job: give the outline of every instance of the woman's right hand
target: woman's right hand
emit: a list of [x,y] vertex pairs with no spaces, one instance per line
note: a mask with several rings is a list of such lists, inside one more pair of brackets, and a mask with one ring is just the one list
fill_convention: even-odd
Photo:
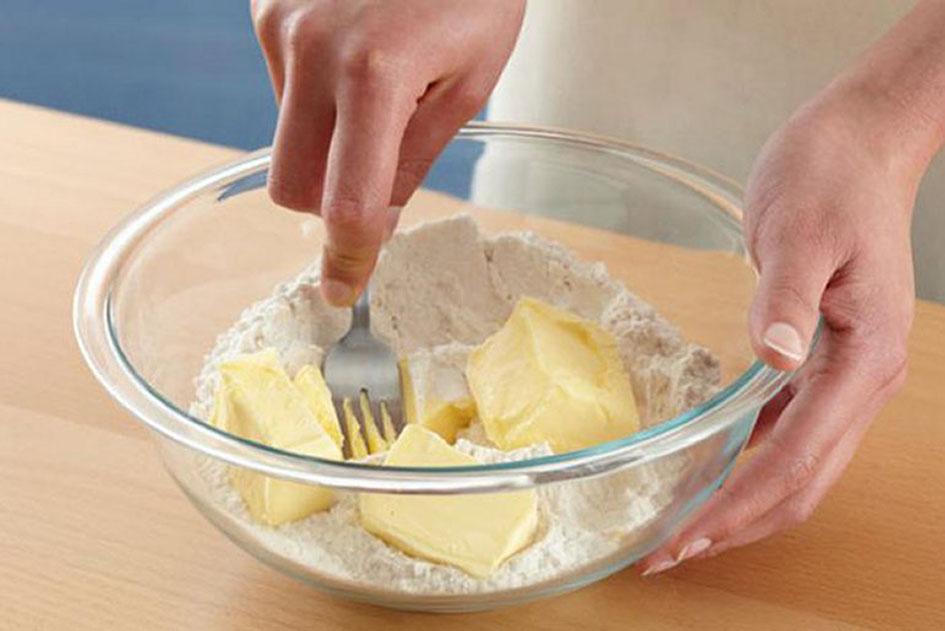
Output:
[[322,265],[322,292],[330,304],[351,305],[366,285],[383,241],[395,227],[398,212],[421,182],[433,161],[459,128],[483,107],[513,48],[524,14],[524,0],[253,0],[253,20],[280,108],[268,185],[271,198],[281,206],[322,215],[328,234]]

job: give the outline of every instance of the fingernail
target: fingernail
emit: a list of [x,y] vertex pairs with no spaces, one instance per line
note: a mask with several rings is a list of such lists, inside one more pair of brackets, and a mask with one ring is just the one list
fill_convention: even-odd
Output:
[[678,562],[673,560],[669,560],[657,564],[649,568],[640,575],[644,577],[661,573],[666,571],[676,566]]
[[683,547],[676,560],[677,563],[691,558],[707,550],[711,545],[711,541],[707,538],[701,538]]
[[800,335],[794,327],[786,323],[781,322],[777,322],[770,325],[764,334],[763,339],[764,344],[784,356],[795,361],[802,361],[805,351],[804,344]]
[[355,295],[355,289],[346,284],[332,279],[324,279],[321,284],[323,295],[327,302],[335,306],[349,306],[354,303]]

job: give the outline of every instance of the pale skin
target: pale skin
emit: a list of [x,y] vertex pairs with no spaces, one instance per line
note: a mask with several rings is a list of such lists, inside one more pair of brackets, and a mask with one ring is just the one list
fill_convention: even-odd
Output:
[[[757,159],[746,189],[745,233],[760,279],[748,321],[754,350],[763,361],[779,369],[798,371],[788,386],[763,409],[751,440],[752,456],[681,532],[638,564],[645,574],[662,572],[685,560],[709,556],[774,535],[806,520],[847,466],[871,420],[906,378],[906,343],[914,306],[910,225],[916,190],[929,162],[945,141],[945,1],[925,0],[842,74],[794,114],[768,141]],[[420,183],[431,163],[460,126],[482,108],[513,48],[525,10],[522,0],[256,0],[252,14],[280,108],[268,191],[281,206],[321,215],[327,227],[322,289],[326,299],[337,305],[351,304],[366,284],[383,241],[395,227],[399,211]],[[820,315],[824,322],[822,337],[810,358],[805,361]]]

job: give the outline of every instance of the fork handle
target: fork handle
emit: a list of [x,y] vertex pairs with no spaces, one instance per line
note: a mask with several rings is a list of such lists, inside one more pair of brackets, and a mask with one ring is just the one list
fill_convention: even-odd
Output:
[[370,289],[367,285],[352,308],[352,316],[351,329],[368,329],[370,326]]

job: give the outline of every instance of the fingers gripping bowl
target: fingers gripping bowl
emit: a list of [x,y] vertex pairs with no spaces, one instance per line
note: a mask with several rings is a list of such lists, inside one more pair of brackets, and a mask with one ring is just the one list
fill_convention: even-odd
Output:
[[[155,198],[108,234],[87,265],[77,288],[74,317],[77,336],[90,368],[113,396],[152,430],[171,475],[201,512],[238,545],[272,566],[327,591],[388,606],[439,611],[483,609],[546,596],[585,585],[633,563],[666,539],[723,481],[748,438],[760,408],[788,377],[755,361],[747,335],[746,316],[755,281],[741,235],[737,188],[704,169],[642,148],[560,131],[483,124],[466,127],[446,149],[401,217],[404,233],[391,242],[391,261],[400,242],[401,256],[422,251],[422,241],[408,242],[445,226],[470,226],[487,287],[498,288],[497,321],[479,330],[483,318],[454,318],[448,337],[473,346],[498,329],[518,298],[533,296],[607,328],[607,304],[630,299],[635,333],[657,322],[662,333],[617,339],[640,409],[641,431],[572,451],[533,445],[501,452],[477,435],[475,422],[451,439],[460,455],[446,467],[430,468],[373,455],[357,461],[322,458],[262,444],[207,423],[205,380],[208,354],[239,337],[232,349],[251,351],[274,345],[290,373],[318,360],[319,353],[347,328],[343,315],[307,318],[322,309],[311,267],[325,237],[317,219],[274,208],[264,192],[269,153],[262,151],[196,178]],[[525,493],[529,532],[499,563],[476,576],[403,550],[359,527],[359,498],[513,497]],[[329,490],[334,498],[332,508],[277,527],[254,523],[225,475],[236,470]],[[379,293],[387,307],[372,307],[388,325],[423,294],[455,303],[475,289],[476,275],[463,266],[451,283],[436,275],[437,295],[390,275]],[[502,269],[495,249],[511,236],[558,252],[559,284],[525,284],[531,249]],[[679,364],[679,357],[694,350],[709,362],[714,381],[695,396],[679,396],[696,363]],[[400,328],[399,352],[410,354],[430,322],[415,320]],[[578,284],[580,272],[616,292],[594,306]],[[672,360],[679,370],[647,370]],[[256,323],[238,335],[232,332],[250,320]],[[468,303],[474,314],[482,298]]]

